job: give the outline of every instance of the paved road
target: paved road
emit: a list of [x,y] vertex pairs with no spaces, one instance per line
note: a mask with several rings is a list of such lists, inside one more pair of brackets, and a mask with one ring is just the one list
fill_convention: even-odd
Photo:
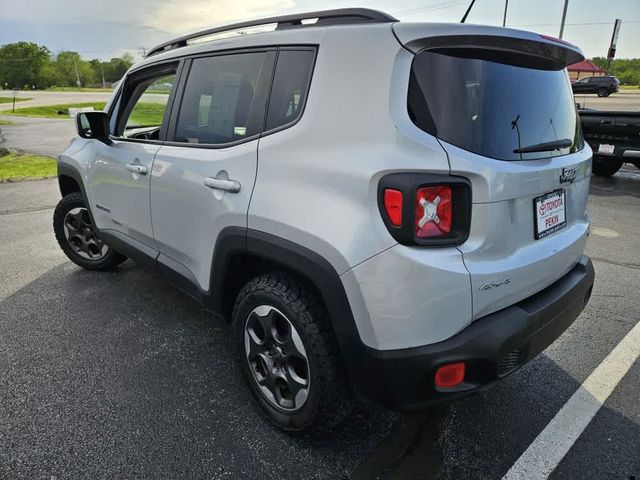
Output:
[[68,145],[76,132],[74,121],[70,119],[51,119],[10,116],[0,116],[0,118],[10,120],[14,124],[0,126],[0,147],[23,150],[30,153],[57,157]]
[[[105,102],[110,98],[111,92],[66,92],[44,91],[22,91],[18,93],[18,98],[29,98],[30,100],[21,101],[16,103],[16,109],[20,108],[74,103]],[[165,103],[167,98],[167,94],[144,94],[145,101]],[[12,103],[2,103],[0,106],[0,112],[4,110],[8,114],[7,110],[13,109]],[[10,91],[0,91],[0,96],[7,97],[11,96]]]
[[[32,106],[39,106],[74,103],[107,101],[110,95],[108,92],[65,92],[34,91],[30,92],[19,92],[18,97],[31,98],[31,100],[17,103],[16,108]],[[600,98],[594,94],[584,95],[586,94],[575,95],[576,101],[589,108],[608,110],[640,111],[640,90],[636,91],[632,90],[624,90],[605,98]],[[148,94],[144,96],[149,101],[154,101],[161,102],[166,101],[166,95],[156,94]],[[0,104],[0,110],[11,110],[11,104]],[[6,91],[0,91],[0,96],[10,96],[10,92]]]
[[626,91],[614,94],[608,97],[601,98],[594,94],[586,95],[583,94],[575,95],[575,101],[585,108],[608,111],[629,111],[640,112],[640,89],[638,93]]
[[[69,263],[57,248],[51,232],[52,207],[58,199],[55,180],[0,185],[0,337],[0,478],[291,478],[418,479],[501,478],[597,366],[640,319],[637,300],[640,287],[640,172],[630,167],[610,179],[593,179],[589,204],[594,222],[586,251],[595,259],[597,277],[593,298],[584,313],[558,341],[527,366],[488,391],[423,415],[403,416],[363,407],[343,431],[325,438],[291,438],[272,429],[256,413],[239,375],[225,324],[203,315],[196,303],[169,286],[154,273],[127,261],[116,273],[86,272]],[[553,473],[552,479],[580,478],[619,479],[640,478],[640,364],[637,360]]]

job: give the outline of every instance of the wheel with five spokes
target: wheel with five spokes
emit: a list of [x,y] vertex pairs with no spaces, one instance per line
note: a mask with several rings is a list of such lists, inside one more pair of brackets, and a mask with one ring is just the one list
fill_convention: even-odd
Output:
[[54,212],[53,226],[56,238],[61,248],[70,260],[84,268],[92,270],[111,270],[127,259],[125,257],[102,242],[97,235],[91,216],[86,208],[81,192],[75,192],[64,197],[58,204]]
[[261,410],[272,423],[289,432],[307,432],[317,430],[330,430],[341,422],[350,412],[351,402],[335,338],[325,309],[314,290],[294,276],[284,273],[269,273],[256,278],[246,284],[238,295],[233,312],[234,331],[238,342],[242,369],[251,391]]

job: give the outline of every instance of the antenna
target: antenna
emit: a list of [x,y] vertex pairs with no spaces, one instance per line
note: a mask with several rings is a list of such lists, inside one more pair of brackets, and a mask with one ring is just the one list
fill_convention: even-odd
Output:
[[470,4],[460,22],[461,23],[465,23],[466,20],[475,2],[475,0],[472,0]]

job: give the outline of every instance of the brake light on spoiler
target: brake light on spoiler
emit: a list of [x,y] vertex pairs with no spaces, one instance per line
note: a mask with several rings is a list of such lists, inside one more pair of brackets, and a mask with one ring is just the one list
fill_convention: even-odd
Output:
[[569,46],[575,48],[577,48],[577,46],[573,44],[562,39],[546,35],[540,34],[540,38]]

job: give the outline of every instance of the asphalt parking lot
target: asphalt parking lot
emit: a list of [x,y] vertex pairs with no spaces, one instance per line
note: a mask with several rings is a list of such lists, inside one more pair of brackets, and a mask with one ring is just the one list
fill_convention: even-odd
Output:
[[[589,206],[592,216],[592,231],[587,248],[598,273],[590,305],[562,337],[534,361],[493,388],[449,406],[409,417],[370,407],[360,407],[343,430],[327,437],[293,438],[274,430],[256,413],[240,377],[225,323],[203,314],[195,302],[169,286],[153,272],[128,261],[114,273],[85,272],[67,261],[57,246],[51,230],[52,208],[59,198],[55,180],[0,184],[0,297],[0,478],[325,478],[446,479],[503,477],[593,372],[640,320],[637,297],[640,289],[640,171],[629,166],[611,179],[593,178]],[[551,478],[631,479],[640,477],[640,362],[636,360],[554,470]],[[535,443],[551,458],[556,446],[552,443]]]

